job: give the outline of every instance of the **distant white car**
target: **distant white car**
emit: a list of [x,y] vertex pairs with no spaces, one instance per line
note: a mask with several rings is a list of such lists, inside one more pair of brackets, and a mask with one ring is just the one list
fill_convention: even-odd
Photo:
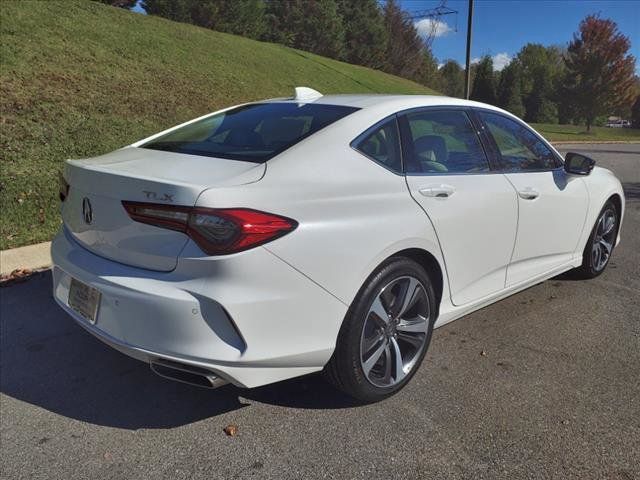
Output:
[[631,123],[627,120],[616,120],[614,121],[608,121],[605,125],[606,127],[611,128],[627,128],[631,127]]
[[217,386],[227,382],[243,387],[253,387],[322,370],[343,391],[366,402],[392,395],[407,383],[423,360],[433,329],[567,270],[576,269],[583,277],[594,277],[604,270],[617,243],[624,210],[624,195],[618,178],[583,155],[568,153],[564,161],[551,145],[518,118],[490,105],[439,96],[325,95],[300,87],[295,97],[247,104],[212,113],[100,157],[66,162],[61,188],[63,228],[52,244],[54,297],[81,326],[119,351],[146,362],[160,375],[201,386]]

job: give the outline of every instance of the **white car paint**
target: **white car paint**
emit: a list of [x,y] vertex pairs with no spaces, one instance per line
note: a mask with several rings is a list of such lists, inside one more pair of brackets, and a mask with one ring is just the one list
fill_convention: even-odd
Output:
[[[518,224],[518,208],[513,187],[505,177],[499,174],[477,174],[469,175],[407,176],[407,182],[413,198],[421,205],[435,226],[448,273],[451,299],[455,305],[463,305],[504,289],[506,271],[510,261]],[[424,195],[423,190],[436,188],[442,184],[451,186],[453,192],[450,197],[444,198]],[[495,231],[494,235],[486,234]]]
[[[458,99],[430,96],[341,95],[324,97],[302,89],[300,98],[271,101],[353,106],[361,109],[313,134],[263,164],[163,152],[139,148],[148,141],[180,127],[167,130],[112,153],[92,159],[67,161],[64,175],[71,187],[62,209],[65,226],[53,242],[54,296],[57,302],[86,329],[121,352],[148,363],[163,359],[203,368],[220,378],[240,386],[253,387],[320,370],[331,357],[344,316],[366,279],[386,258],[408,250],[430,256],[438,267],[430,273],[442,282],[437,327],[582,263],[582,251],[598,214],[606,200],[616,194],[625,209],[621,183],[607,170],[596,167],[589,177],[568,176],[562,169],[541,173],[445,175],[404,175],[391,172],[353,148],[349,144],[371,126],[393,114],[412,108],[438,106],[485,108],[515,118],[496,107]],[[300,224],[293,232],[256,248],[228,255],[209,256],[186,234],[131,221],[119,201],[161,202],[167,194],[175,204],[215,208],[251,208],[293,218]],[[67,305],[71,277],[98,289],[102,295],[95,325],[88,322]],[[83,224],[82,201],[86,197],[96,205],[94,226]],[[440,189],[454,192],[445,198],[431,195]],[[522,198],[522,194],[536,190],[536,198]]]
[[[584,227],[589,204],[584,178],[568,175],[561,169],[545,172],[510,173],[504,174],[518,193],[518,231],[513,253],[507,273],[507,285],[515,284],[564,264],[572,260]],[[587,229],[592,229],[590,224]]]

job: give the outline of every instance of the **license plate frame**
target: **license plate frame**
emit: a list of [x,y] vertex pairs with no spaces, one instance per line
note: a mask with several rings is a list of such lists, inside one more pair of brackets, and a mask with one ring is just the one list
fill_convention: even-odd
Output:
[[97,316],[101,298],[101,291],[74,278],[71,278],[69,291],[68,302],[69,307],[85,319],[91,324],[95,324],[97,320]]

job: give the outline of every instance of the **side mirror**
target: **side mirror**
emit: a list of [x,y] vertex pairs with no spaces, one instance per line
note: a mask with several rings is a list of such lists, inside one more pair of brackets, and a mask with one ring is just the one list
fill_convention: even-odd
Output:
[[565,157],[564,168],[567,173],[577,175],[589,175],[593,169],[595,165],[595,160],[584,155],[573,152],[568,152]]

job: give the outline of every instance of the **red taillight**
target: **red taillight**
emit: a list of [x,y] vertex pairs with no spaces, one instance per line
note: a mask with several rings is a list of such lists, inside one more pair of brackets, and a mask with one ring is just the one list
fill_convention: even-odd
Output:
[[190,207],[123,201],[123,205],[131,218],[135,221],[182,232],[192,238],[204,252],[210,255],[221,255],[239,252],[269,242],[290,232],[297,227],[297,222],[288,218],[256,210],[241,208],[215,209],[196,207]]

